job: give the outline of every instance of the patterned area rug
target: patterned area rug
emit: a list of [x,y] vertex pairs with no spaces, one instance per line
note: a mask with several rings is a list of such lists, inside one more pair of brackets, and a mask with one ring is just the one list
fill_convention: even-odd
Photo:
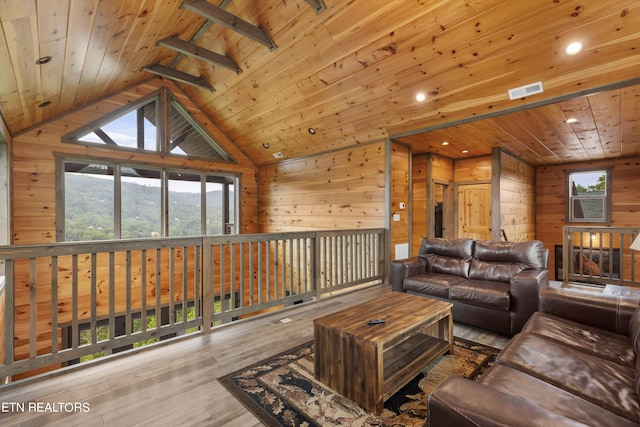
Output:
[[448,376],[456,375],[475,380],[492,365],[499,350],[456,337],[454,341],[454,351],[437,359],[415,378],[385,403],[385,409],[381,415],[376,416],[316,380],[314,374],[313,343],[310,342],[218,379],[222,384],[267,426],[424,426],[426,417],[426,400],[431,390]]

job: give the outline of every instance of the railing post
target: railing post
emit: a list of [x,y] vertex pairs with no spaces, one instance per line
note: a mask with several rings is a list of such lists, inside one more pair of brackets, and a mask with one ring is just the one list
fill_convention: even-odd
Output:
[[14,260],[5,260],[5,284],[4,288],[5,308],[5,351],[4,364],[8,366],[14,362],[14,327],[15,299],[14,264]]
[[564,226],[563,229],[563,245],[562,260],[563,270],[562,277],[563,283],[567,283],[569,280],[569,274],[571,267],[569,264],[569,253],[572,252],[572,245],[571,240],[573,240],[569,238],[569,227]]
[[200,303],[202,308],[202,329],[203,333],[208,334],[212,332],[213,286],[213,267],[211,261],[211,238],[203,237],[202,242],[202,258],[201,262],[202,268],[202,286]]
[[322,291],[321,286],[321,276],[320,259],[321,249],[320,245],[321,243],[321,239],[320,234],[316,232],[312,238],[314,243],[311,246],[311,257],[312,261],[311,270],[311,274],[313,282],[313,286],[316,292],[316,299],[319,301],[321,298]]

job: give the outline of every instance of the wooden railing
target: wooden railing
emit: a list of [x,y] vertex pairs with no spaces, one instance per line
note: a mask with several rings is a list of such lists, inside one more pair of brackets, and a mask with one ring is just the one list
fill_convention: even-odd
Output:
[[603,285],[607,284],[629,286],[640,286],[640,252],[630,249],[630,245],[640,232],[640,228],[598,227],[578,227],[568,226],[563,228],[563,244],[562,265],[569,267],[562,270],[562,277],[564,282],[583,282]]
[[0,377],[6,378],[38,370],[49,370],[75,363],[96,354],[110,354],[154,341],[166,339],[187,333],[210,332],[214,327],[247,317],[299,303],[315,301],[328,293],[366,283],[381,283],[385,278],[384,229],[150,239],[0,247],[0,260],[5,262],[5,286],[0,291],[0,319],[4,332],[0,349]]

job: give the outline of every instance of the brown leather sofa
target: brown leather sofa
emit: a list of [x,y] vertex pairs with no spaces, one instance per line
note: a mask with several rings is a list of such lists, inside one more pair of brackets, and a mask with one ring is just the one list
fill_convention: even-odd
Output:
[[390,284],[394,290],[453,302],[453,315],[454,321],[472,325],[511,335],[519,332],[528,319],[538,309],[538,296],[541,288],[549,283],[549,274],[547,267],[548,252],[540,241],[524,242],[499,242],[464,239],[447,240],[438,238],[432,239],[424,238],[417,257],[392,261],[390,273]]
[[640,350],[640,309],[637,296],[601,295],[551,285],[542,290],[540,297],[540,311],[534,314],[520,333],[515,336],[499,354],[494,365],[475,382],[461,377],[449,377],[432,391],[428,400],[428,426],[437,426],[635,426],[640,426],[640,366],[637,355]]

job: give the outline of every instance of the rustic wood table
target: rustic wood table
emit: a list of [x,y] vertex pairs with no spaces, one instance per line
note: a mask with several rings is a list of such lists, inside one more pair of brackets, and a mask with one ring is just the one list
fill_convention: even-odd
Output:
[[[314,320],[315,366],[315,377],[336,391],[374,413],[378,414],[382,412],[384,401],[388,399],[432,361],[453,349],[452,303],[396,292],[391,293],[349,308]],[[369,325],[368,320],[384,318],[386,323]]]

